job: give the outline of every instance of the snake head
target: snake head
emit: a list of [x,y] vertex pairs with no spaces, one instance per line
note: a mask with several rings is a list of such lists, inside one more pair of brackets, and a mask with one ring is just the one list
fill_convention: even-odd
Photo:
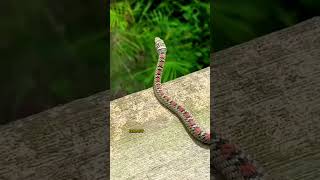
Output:
[[156,49],[159,54],[162,52],[166,52],[167,48],[166,50],[166,46],[163,40],[158,37],[156,37],[155,40],[155,45]]

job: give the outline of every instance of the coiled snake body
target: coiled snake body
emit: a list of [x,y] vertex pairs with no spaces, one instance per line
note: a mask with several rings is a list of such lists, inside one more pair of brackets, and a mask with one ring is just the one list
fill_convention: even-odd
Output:
[[205,132],[202,128],[198,126],[194,118],[191,113],[186,110],[182,105],[180,105],[167,95],[163,91],[161,83],[161,79],[165,63],[166,53],[167,50],[164,41],[157,37],[155,39],[155,46],[159,56],[154,78],[154,83],[153,87],[155,95],[161,104],[162,104],[170,110],[177,115],[191,135],[196,139],[201,142],[210,146],[214,151],[212,155],[215,168],[228,180],[257,180],[264,179],[263,176],[262,169],[257,167],[256,163],[249,157],[244,154],[236,145],[232,144],[226,139],[225,139],[220,136],[215,132]]

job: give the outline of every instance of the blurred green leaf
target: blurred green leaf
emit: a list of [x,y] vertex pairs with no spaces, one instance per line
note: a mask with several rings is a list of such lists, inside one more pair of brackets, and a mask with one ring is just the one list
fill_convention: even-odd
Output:
[[166,0],[161,2],[138,0],[131,1],[120,1],[114,2],[111,6],[115,9],[126,6],[129,12],[123,12],[116,15],[111,15],[112,21],[117,22],[123,21],[126,13],[134,16],[133,21],[125,23],[127,25],[112,29],[111,40],[111,81],[112,89],[125,90],[130,93],[144,89],[152,86],[157,57],[154,45],[154,38],[157,36],[162,38],[166,43],[168,50],[167,60],[163,77],[163,82],[168,81],[187,74],[203,67],[209,66],[209,32],[209,2],[196,1],[187,3]]

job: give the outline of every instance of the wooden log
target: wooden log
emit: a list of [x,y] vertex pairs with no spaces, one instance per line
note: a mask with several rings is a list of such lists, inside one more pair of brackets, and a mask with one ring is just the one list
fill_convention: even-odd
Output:
[[[111,179],[130,179],[134,180],[147,179],[199,179],[204,180],[210,178],[210,151],[208,147],[196,143],[192,140],[179,120],[174,114],[164,107],[157,101],[152,88],[132,94],[116,100],[112,101],[110,107],[110,143],[111,147],[110,151]],[[210,82],[209,67],[166,83],[163,86],[165,92],[191,112],[198,122],[204,129],[209,130],[210,118]],[[143,133],[129,133],[133,131],[143,130]]]
[[240,145],[247,152],[255,158],[274,179],[289,180],[312,180],[320,178],[320,17],[315,17],[292,27],[267,35],[217,53],[212,56],[211,73],[211,107],[212,127],[217,128],[222,132],[233,142]]
[[108,136],[108,118],[106,111],[109,107],[106,91],[86,98],[77,100],[62,106],[55,107],[44,112],[22,119],[16,121],[0,127],[0,180],[40,180],[87,179],[95,179],[104,180],[109,178],[108,167],[109,162],[108,151],[109,153]]

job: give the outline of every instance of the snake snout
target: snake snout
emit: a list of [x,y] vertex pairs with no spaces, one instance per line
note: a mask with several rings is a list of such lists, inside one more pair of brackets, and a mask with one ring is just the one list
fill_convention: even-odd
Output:
[[155,43],[156,43],[161,40],[159,37],[155,37]]
[[158,53],[160,53],[160,51],[166,51],[166,47],[164,41],[158,37],[155,37],[155,46],[157,50]]

